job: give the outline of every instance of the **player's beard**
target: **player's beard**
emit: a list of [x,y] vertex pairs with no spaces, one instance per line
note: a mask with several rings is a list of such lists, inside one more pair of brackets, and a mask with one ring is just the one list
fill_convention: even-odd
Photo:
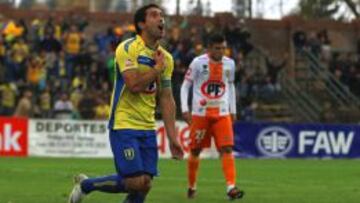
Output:
[[210,58],[215,62],[221,62],[223,55],[212,54],[211,56],[210,54]]
[[165,31],[163,28],[161,31],[161,29],[157,27],[152,27],[154,28],[150,29],[150,32],[149,32],[152,37],[156,40],[158,40],[162,39],[165,35]]

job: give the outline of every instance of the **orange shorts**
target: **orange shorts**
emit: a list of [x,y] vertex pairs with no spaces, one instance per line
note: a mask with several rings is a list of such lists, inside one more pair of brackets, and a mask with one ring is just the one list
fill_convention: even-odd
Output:
[[203,148],[207,148],[211,146],[211,137],[214,137],[216,147],[218,148],[226,146],[234,146],[233,135],[232,121],[230,115],[228,116],[207,117],[197,116],[192,116],[192,121],[190,129],[190,148],[193,149]]

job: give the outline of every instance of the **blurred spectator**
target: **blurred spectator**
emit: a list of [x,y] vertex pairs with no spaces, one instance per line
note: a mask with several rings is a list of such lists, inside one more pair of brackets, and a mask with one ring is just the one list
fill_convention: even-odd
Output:
[[248,100],[244,101],[244,108],[241,109],[240,118],[241,121],[251,122],[255,121],[255,112],[257,108],[258,104],[250,99],[246,99]]
[[250,42],[251,34],[246,27],[246,25],[244,21],[239,21],[237,24],[233,25],[229,25],[225,26],[224,31],[228,44],[231,49],[231,50],[235,57],[238,53],[242,53],[243,56],[247,56],[254,48],[252,44]]
[[81,85],[77,86],[79,87],[74,88],[72,92],[71,91],[70,99],[74,107],[74,110],[78,112],[79,103],[83,96],[83,86]]
[[54,69],[52,70],[50,70],[50,78],[53,79],[58,79],[60,83],[61,90],[65,91],[64,90],[70,87],[71,80],[69,78],[71,77],[69,76],[66,67],[65,51],[61,51],[56,61],[55,62]]
[[13,83],[6,82],[6,83],[0,85],[1,100],[1,104],[0,113],[2,115],[8,116],[13,114],[15,107],[16,103],[17,89],[16,85]]
[[54,110],[55,118],[72,118],[73,112],[73,105],[71,101],[70,102],[69,97],[67,93],[62,93],[60,98],[56,101],[55,100]]
[[331,59],[331,42],[329,38],[328,33],[326,29],[322,30],[317,34],[317,36],[321,43],[321,47],[322,59],[327,62]]
[[110,48],[111,43],[112,31],[110,34],[108,33],[99,32],[95,34],[94,38],[94,42],[95,42],[99,52],[101,56],[106,56],[106,54],[109,48]]
[[317,58],[319,58],[322,50],[322,44],[315,32],[311,32],[308,39],[307,40],[307,44],[312,54]]
[[98,119],[108,119],[110,114],[110,105],[108,103],[107,98],[98,97],[97,100],[97,104],[95,108],[95,118]]
[[35,92],[39,89],[40,81],[44,75],[45,70],[44,65],[39,57],[33,56],[29,59],[29,60],[27,64],[27,81],[31,88],[33,92]]
[[42,23],[40,19],[36,18],[32,20],[30,25],[29,34],[27,38],[30,42],[33,42],[33,46],[32,47],[34,51],[38,51],[40,48],[40,42],[43,36],[41,36],[42,34]]
[[16,24],[18,28],[19,27],[22,30],[21,35],[18,37],[25,39],[23,40],[27,40],[28,28],[26,24],[24,18],[23,20],[22,18],[18,20]]
[[31,117],[33,114],[33,108],[34,106],[32,102],[33,93],[32,92],[30,89],[25,89],[22,97],[17,105],[14,115],[16,117]]
[[66,74],[70,80],[73,77],[74,71],[80,52],[83,38],[83,34],[82,33],[78,31],[78,29],[75,25],[71,25],[69,31],[64,34],[64,47],[66,55],[65,56],[65,60]]
[[49,17],[43,28],[43,34],[45,38],[48,37],[54,37],[55,35],[56,30],[55,23],[53,19],[53,17]]
[[44,38],[40,41],[39,46],[40,44],[40,50],[42,50],[46,52],[50,52],[59,53],[61,51],[62,47],[62,46],[59,40],[55,38],[54,33],[50,34],[45,34]]
[[307,42],[307,36],[305,32],[301,29],[299,29],[295,31],[293,35],[293,42],[295,46],[295,48],[301,49],[305,47]]
[[88,90],[89,91],[86,91],[84,96],[83,96],[79,102],[78,109],[80,116],[83,119],[94,119],[95,117],[95,112],[96,102],[94,97],[93,96],[92,92]]
[[50,88],[47,86],[42,92],[39,99],[39,107],[42,119],[43,118],[50,118],[52,117],[51,110],[52,110],[51,105],[51,99]]
[[286,53],[282,59],[277,59],[277,60],[274,58],[266,57],[266,66],[267,70],[266,75],[267,79],[266,80],[266,84],[268,84],[270,92],[277,92],[281,90],[280,85],[278,82],[279,73],[285,66],[287,62],[288,56]]
[[108,81],[112,84],[114,82],[115,76],[115,70],[116,66],[115,65],[115,60],[114,53],[112,50],[109,54],[108,58],[107,56],[106,65],[107,73],[108,77]]
[[210,22],[207,22],[202,28],[201,33],[202,31],[201,35],[202,43],[206,48],[208,44],[209,35],[213,32],[214,28],[215,29],[214,25]]
[[16,38],[20,38],[22,37],[24,32],[24,28],[23,25],[20,25],[19,22],[16,22],[12,20],[11,20],[4,26],[3,31],[3,32],[6,42],[11,43]]
[[79,72],[75,78],[74,76],[74,80],[73,78],[71,86],[74,90],[75,89],[81,86],[82,87],[86,89],[87,89],[87,81],[85,75],[84,75],[80,73]]
[[12,51],[12,58],[9,60],[12,60],[12,67],[15,78],[13,79],[18,80],[23,80],[25,79],[26,71],[26,60],[29,55],[29,47],[27,43],[21,38],[17,38],[12,46],[11,53]]
[[54,109],[56,111],[66,111],[71,112],[73,109],[73,105],[71,101],[70,101],[67,93],[62,93],[61,98],[55,102]]
[[5,73],[5,69],[6,69],[5,65],[6,49],[5,45],[1,36],[0,37],[0,81],[4,81]]

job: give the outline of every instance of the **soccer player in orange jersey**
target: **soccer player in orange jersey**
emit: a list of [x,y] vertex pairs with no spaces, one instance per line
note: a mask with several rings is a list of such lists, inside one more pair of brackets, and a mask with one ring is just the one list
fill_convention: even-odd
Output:
[[[194,59],[190,65],[181,88],[181,106],[184,120],[190,125],[190,147],[191,151],[188,161],[188,181],[189,185],[188,194],[188,198],[194,198],[196,190],[196,181],[199,164],[199,156],[203,148],[210,147],[211,141],[211,137],[214,137],[215,143],[221,157],[222,163],[222,169],[226,180],[227,188],[227,195],[231,200],[241,198],[244,193],[235,186],[236,173],[234,157],[232,153],[233,139],[233,134],[232,123],[236,116],[236,112],[235,89],[234,85],[235,63],[232,59],[224,56],[226,45],[225,39],[223,35],[216,33],[210,36],[207,53],[199,56]],[[191,114],[189,111],[188,102],[188,95],[191,87],[193,87],[192,104]]]

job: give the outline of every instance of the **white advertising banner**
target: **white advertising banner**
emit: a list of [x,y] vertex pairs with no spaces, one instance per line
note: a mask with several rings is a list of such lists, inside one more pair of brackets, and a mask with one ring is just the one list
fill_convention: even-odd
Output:
[[29,124],[29,155],[34,156],[68,157],[111,157],[111,151],[107,134],[107,123],[104,121],[87,121],[65,120],[31,119]]
[[[68,120],[31,119],[29,122],[29,156],[36,156],[63,157],[112,157],[112,154],[108,138],[107,121],[90,121]],[[168,140],[166,136],[166,131],[163,122],[158,121],[156,130],[157,134],[158,150],[160,158],[170,158],[171,154],[168,145]],[[178,136],[178,138],[185,151],[186,157],[189,151],[188,142],[189,144],[189,127],[185,122],[179,121],[176,124],[176,129]],[[205,158],[209,158],[218,157],[217,152],[213,145],[212,148],[204,150],[201,156]]]

